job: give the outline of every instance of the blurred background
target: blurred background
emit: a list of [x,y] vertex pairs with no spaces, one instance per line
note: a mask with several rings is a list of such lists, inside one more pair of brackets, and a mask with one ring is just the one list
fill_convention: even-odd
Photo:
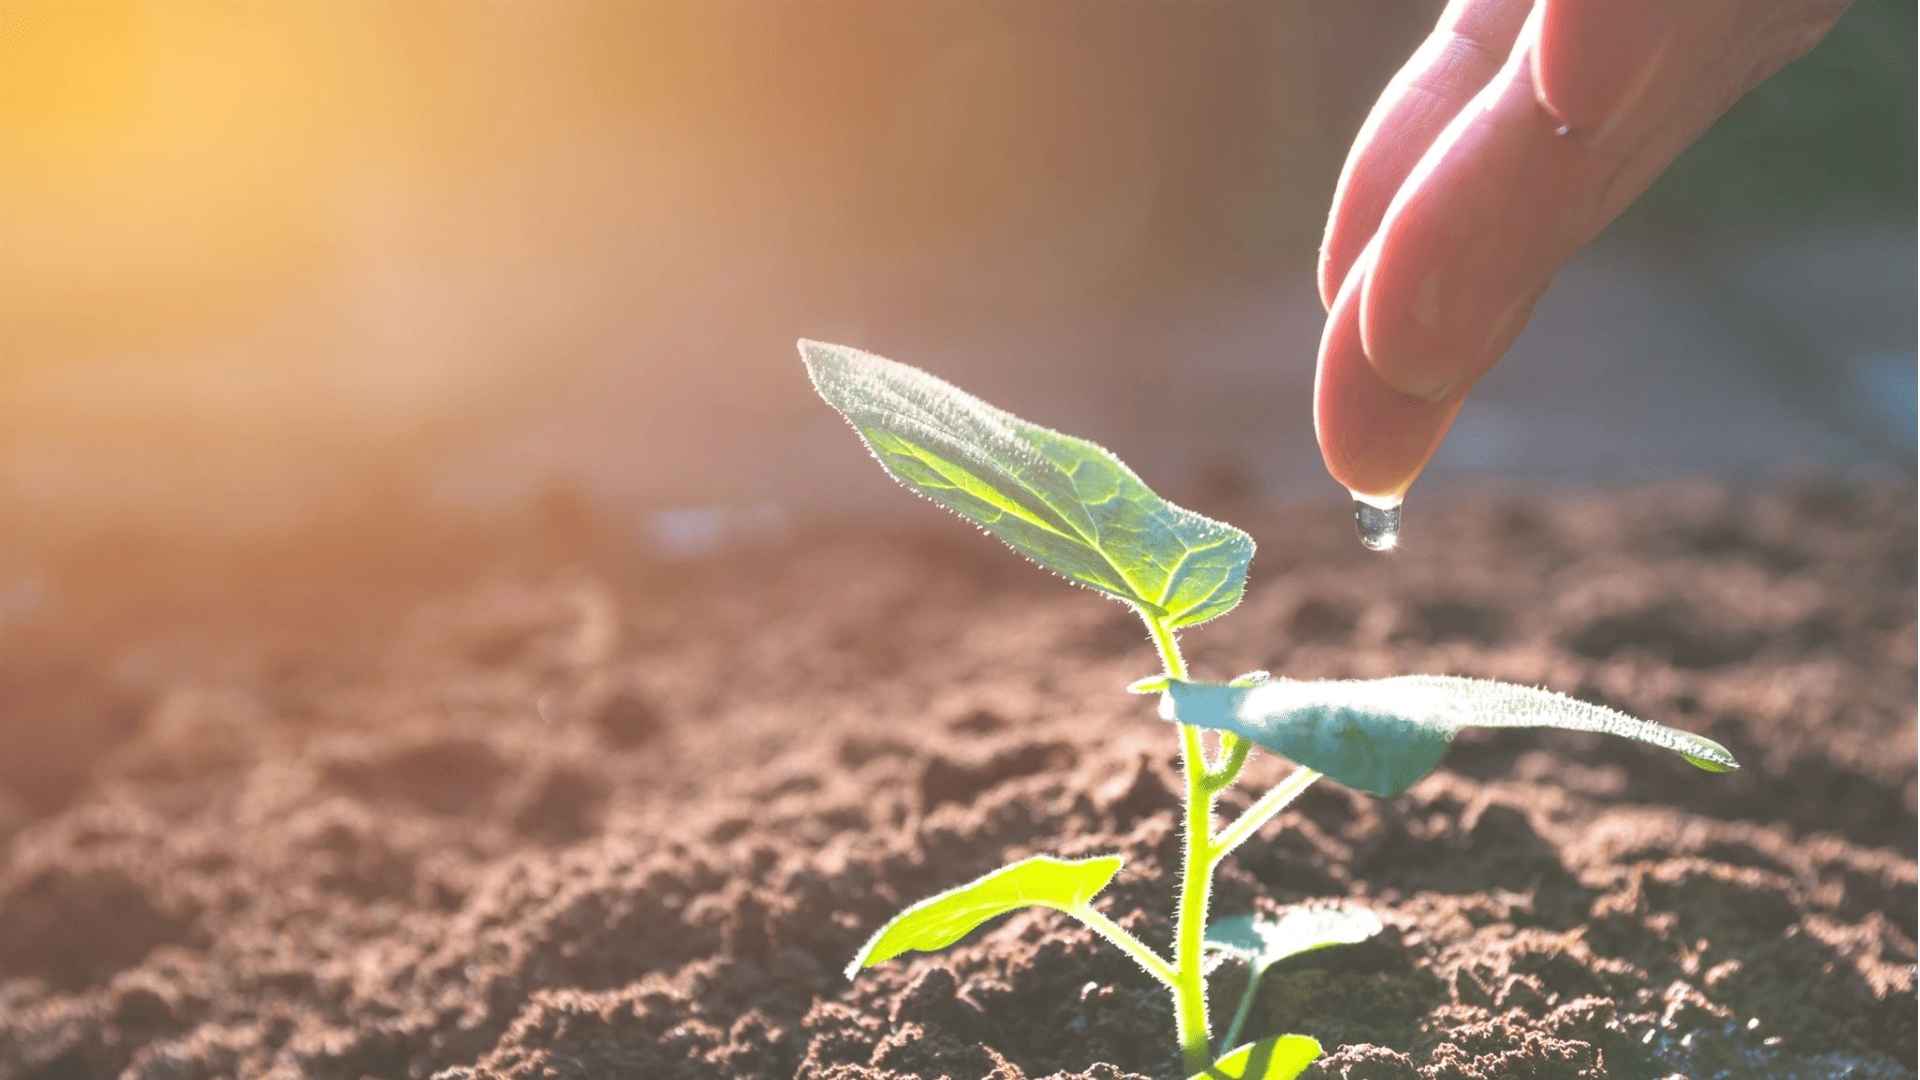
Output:
[[[279,535],[383,506],[488,508],[540,498],[590,505],[638,539],[672,551],[816,514],[913,512],[874,475],[806,385],[792,343],[800,335],[851,343],[929,368],[1024,415],[1109,443],[1171,497],[1335,498],[1313,445],[1308,397],[1321,318],[1312,279],[1321,223],[1349,141],[1381,87],[1430,26],[1440,3],[1187,0],[652,0],[646,3],[421,2],[213,4],[0,2],[0,518],[12,540],[12,582],[72,536]],[[1910,0],[1861,0],[1824,45],[1748,99],[1560,280],[1510,359],[1475,396],[1416,497],[1464,484],[1609,486],[1684,475],[1743,480],[1834,469],[1911,475],[1915,443],[1915,10]]]
[[[1434,23],[1436,0],[0,0],[0,1076],[419,1076],[552,1037],[552,1058],[499,1056],[485,1076],[691,1062],[713,1032],[768,1072],[842,1036],[873,1029],[835,969],[884,901],[964,881],[1010,850],[1072,833],[1138,857],[1122,916],[1174,855],[1164,796],[1172,744],[1112,689],[1141,674],[1141,630],[1124,610],[1062,589],[888,484],[804,377],[795,338],[845,342],[931,369],[1000,406],[1113,447],[1166,497],[1247,526],[1263,546],[1248,612],[1208,641],[1205,673],[1456,671],[1551,685],[1725,739],[1751,767],[1712,786],[1602,755],[1498,751],[1396,810],[1321,818],[1235,883],[1396,898],[1419,969],[1366,959],[1367,998],[1316,981],[1383,1046],[1462,1030],[1475,1055],[1508,1052],[1465,1002],[1498,999],[1505,1019],[1599,987],[1622,1004],[1539,1022],[1641,1033],[1705,1030],[1699,1058],[1787,1038],[1912,1061],[1916,0],[1859,0],[1826,43],[1748,98],[1561,278],[1507,362],[1482,384],[1411,499],[1405,558],[1362,553],[1311,432],[1318,240],[1347,146],[1385,83]],[[955,1042],[916,1004],[908,1047]],[[1500,1027],[1555,1055],[1570,1027]],[[1020,957],[976,987],[1006,1004]],[[1798,1076],[1878,1066],[1825,1055]],[[1020,1021],[1044,1059],[1060,1027]],[[1116,1011],[1087,1035],[1145,1030]],[[1649,483],[1621,498],[1557,494]],[[1078,975],[1054,999],[1092,1002]]]

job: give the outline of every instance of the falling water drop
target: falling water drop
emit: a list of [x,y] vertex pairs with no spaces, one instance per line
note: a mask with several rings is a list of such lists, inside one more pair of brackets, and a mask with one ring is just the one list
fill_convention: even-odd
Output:
[[1398,544],[1402,518],[1402,503],[1398,500],[1387,501],[1355,495],[1354,501],[1355,524],[1361,544],[1369,550],[1378,552],[1393,550]]

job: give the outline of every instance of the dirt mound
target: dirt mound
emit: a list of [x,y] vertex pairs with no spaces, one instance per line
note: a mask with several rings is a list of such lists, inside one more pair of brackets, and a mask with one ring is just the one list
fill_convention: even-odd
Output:
[[[1062,916],[1017,913],[941,956],[899,961],[846,982],[839,969],[868,933],[901,905],[1028,853],[1125,855],[1104,909],[1157,947],[1168,943],[1177,850],[1174,735],[1121,686],[1155,664],[1127,612],[1057,583],[926,511],[918,529],[877,534],[828,529],[670,566],[594,543],[505,558],[470,553],[433,588],[368,599],[345,561],[267,621],[282,630],[313,612],[310,633],[260,634],[204,597],[196,648],[176,648],[177,624],[148,626],[87,663],[85,634],[0,666],[0,709],[20,754],[0,770],[0,1077],[999,1077],[1177,1077],[1166,997],[1127,960]],[[1300,677],[1448,671],[1544,684],[1721,740],[1747,767],[1715,778],[1632,744],[1565,734],[1498,732],[1465,735],[1444,769],[1395,801],[1320,784],[1224,866],[1215,898],[1220,913],[1338,895],[1364,900],[1389,926],[1374,942],[1299,958],[1266,978],[1247,1032],[1312,1032],[1330,1049],[1318,1072],[1342,1077],[1912,1076],[1915,1059],[1915,527],[1912,491],[1824,485],[1738,498],[1713,488],[1415,508],[1407,549],[1387,559],[1360,552],[1336,511],[1220,510],[1264,541],[1244,609],[1191,635],[1188,652],[1207,677],[1261,667]],[[1257,757],[1228,813],[1286,768]],[[1236,1001],[1244,974],[1225,968],[1213,980],[1216,1004]]]

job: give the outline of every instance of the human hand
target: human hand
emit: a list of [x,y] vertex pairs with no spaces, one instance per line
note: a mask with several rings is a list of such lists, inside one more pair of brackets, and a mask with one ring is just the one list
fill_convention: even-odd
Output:
[[1323,457],[1332,476],[1360,496],[1402,497],[1439,445],[1469,389],[1509,348],[1560,266],[1610,222],[1738,98],[1820,41],[1851,0],[1451,0],[1434,31],[1388,85],[1357,136],[1336,190],[1320,257],[1318,286],[1329,313],[1317,363],[1315,422]]

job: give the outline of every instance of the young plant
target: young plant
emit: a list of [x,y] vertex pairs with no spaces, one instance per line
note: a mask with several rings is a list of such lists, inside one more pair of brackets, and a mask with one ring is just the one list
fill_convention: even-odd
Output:
[[[1376,795],[1396,796],[1436,768],[1457,731],[1470,727],[1552,727],[1625,736],[1668,749],[1710,773],[1738,768],[1729,751],[1712,741],[1539,689],[1466,678],[1415,676],[1370,680],[1294,681],[1256,672],[1222,684],[1190,679],[1176,635],[1230,611],[1242,598],[1255,544],[1245,532],[1164,501],[1108,451],[1095,444],[1028,423],[915,368],[846,347],[803,341],[799,347],[815,388],[852,426],[884,469],[905,487],[971,521],[1032,561],[1070,581],[1133,608],[1158,651],[1162,672],[1129,685],[1133,693],[1159,695],[1159,716],[1177,727],[1185,773],[1184,848],[1171,958],[1154,950],[1092,905],[1121,867],[1120,857],[1029,857],[908,907],[879,929],[848,964],[847,976],[908,952],[942,950],[998,915],[1026,907],[1050,907],[1078,920],[1125,952],[1168,991],[1185,1070],[1197,1076],[1271,1080],[1296,1076],[1320,1054],[1319,1043],[1304,1035],[1274,1036],[1216,1054],[1209,1024],[1205,978],[1213,962],[1232,958],[1250,963],[1252,977],[1221,1047],[1237,1039],[1265,968],[1299,952],[1363,940],[1381,928],[1373,914],[1347,906],[1299,907],[1272,918],[1241,915],[1207,928],[1209,891],[1215,867],[1322,776]],[[1255,746],[1291,760],[1297,768],[1224,828],[1214,828],[1214,800],[1235,783]],[[1205,731],[1218,732],[1213,754],[1205,746]]]

